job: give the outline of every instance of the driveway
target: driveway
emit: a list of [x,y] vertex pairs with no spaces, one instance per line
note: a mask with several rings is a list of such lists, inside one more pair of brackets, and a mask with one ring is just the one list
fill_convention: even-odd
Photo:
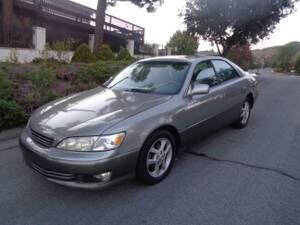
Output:
[[70,225],[81,224],[85,225],[92,224],[118,225],[123,224],[164,224],[239,225],[249,224],[262,225],[300,225],[300,219],[300,79],[292,76],[274,76],[268,71],[268,75],[261,75],[260,97],[254,110],[249,126],[243,130],[236,130],[229,128],[224,128],[190,148],[190,153],[185,153],[180,155],[170,176],[163,182],[155,186],[145,186],[133,180],[103,191],[88,191],[66,188],[50,183],[32,171],[23,163],[20,150],[16,147],[0,151],[0,225],[36,225],[57,224]]

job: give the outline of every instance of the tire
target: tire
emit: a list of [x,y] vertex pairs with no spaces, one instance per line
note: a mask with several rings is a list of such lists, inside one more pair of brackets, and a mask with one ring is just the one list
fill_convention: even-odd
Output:
[[249,98],[245,98],[247,99],[243,102],[240,112],[240,115],[238,120],[233,124],[233,127],[238,129],[242,129],[246,127],[248,125],[251,114],[251,102]]
[[174,138],[172,134],[165,130],[159,130],[151,135],[147,140],[141,150],[138,161],[136,171],[136,175],[138,180],[145,184],[152,185],[156,184],[160,182],[167,177],[172,168],[174,161],[176,150],[176,143]]

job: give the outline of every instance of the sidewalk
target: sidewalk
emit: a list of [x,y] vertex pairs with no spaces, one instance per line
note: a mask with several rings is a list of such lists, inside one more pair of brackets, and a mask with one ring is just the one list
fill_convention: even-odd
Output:
[[16,128],[14,129],[3,131],[0,133],[0,151],[5,150],[13,149],[14,148],[18,146],[18,138],[23,128]]

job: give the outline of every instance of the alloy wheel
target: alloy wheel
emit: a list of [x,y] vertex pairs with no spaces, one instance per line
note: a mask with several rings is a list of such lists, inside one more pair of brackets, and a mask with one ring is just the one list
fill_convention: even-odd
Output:
[[250,114],[250,105],[248,101],[245,101],[243,104],[242,110],[240,118],[241,118],[241,122],[243,125],[247,124]]
[[173,149],[172,144],[170,140],[166,138],[161,138],[154,142],[151,147],[148,153],[147,158],[147,170],[150,176],[154,177],[152,178],[157,178],[163,175],[164,175],[170,166],[172,160],[173,154]]

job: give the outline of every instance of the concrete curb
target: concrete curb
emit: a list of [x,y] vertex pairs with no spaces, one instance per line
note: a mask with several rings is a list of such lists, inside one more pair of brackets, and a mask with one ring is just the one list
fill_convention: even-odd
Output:
[[18,146],[18,138],[21,133],[21,130],[22,132],[23,128],[14,128],[16,129],[7,130],[0,133],[0,151],[5,150],[13,149],[14,148]]
[[8,130],[0,132],[0,142],[5,141],[19,137],[19,134],[20,136],[22,130],[24,129],[22,128],[16,128],[14,129]]

